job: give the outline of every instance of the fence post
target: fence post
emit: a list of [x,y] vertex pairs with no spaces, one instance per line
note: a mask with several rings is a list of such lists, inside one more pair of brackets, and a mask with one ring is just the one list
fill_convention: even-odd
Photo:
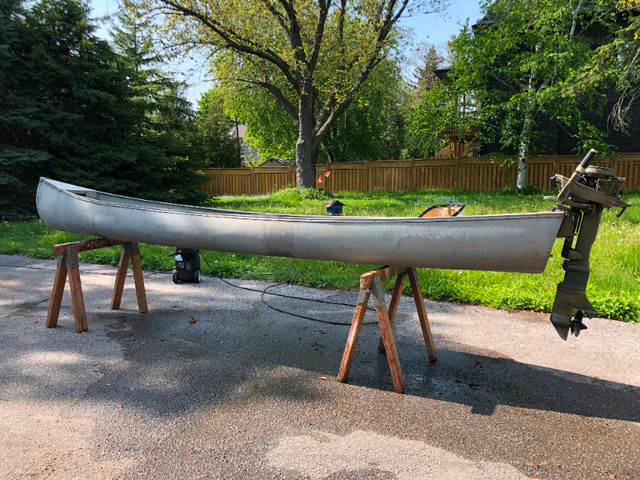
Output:
[[254,186],[254,171],[255,167],[253,166],[251,166],[250,177],[250,193],[251,195],[255,195]]
[[415,159],[411,159],[410,168],[410,190],[416,190],[415,183],[416,185]]
[[364,192],[369,192],[369,161],[365,159],[364,166]]
[[219,196],[222,194],[222,182],[221,175],[222,177],[221,169],[222,171],[221,167],[218,167],[217,184],[217,190],[216,195]]

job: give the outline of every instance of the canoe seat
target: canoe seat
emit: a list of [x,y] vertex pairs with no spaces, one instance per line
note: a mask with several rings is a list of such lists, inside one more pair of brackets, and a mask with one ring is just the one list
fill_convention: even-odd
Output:
[[454,204],[443,204],[431,206],[419,215],[420,218],[450,217],[455,216],[461,214],[466,204],[460,203]]

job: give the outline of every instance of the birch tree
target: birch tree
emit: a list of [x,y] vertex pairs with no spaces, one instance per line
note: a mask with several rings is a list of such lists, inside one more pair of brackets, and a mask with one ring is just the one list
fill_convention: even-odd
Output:
[[445,112],[443,119],[463,129],[478,129],[481,142],[497,143],[503,151],[515,152],[518,164],[517,187],[522,190],[525,186],[528,161],[531,153],[544,153],[543,136],[548,133],[549,124],[555,124],[575,138],[576,150],[607,149],[603,133],[591,124],[583,113],[588,109],[599,109],[605,98],[594,88],[585,88],[577,95],[568,95],[566,86],[594,55],[599,41],[610,36],[616,25],[611,14],[612,1],[560,0],[535,0],[528,2],[513,0],[483,2],[486,18],[473,28],[466,27],[451,45],[455,61],[450,75],[452,83],[435,88],[434,94],[442,104],[449,95],[449,104],[464,95],[476,105],[475,110],[463,117],[459,112]]

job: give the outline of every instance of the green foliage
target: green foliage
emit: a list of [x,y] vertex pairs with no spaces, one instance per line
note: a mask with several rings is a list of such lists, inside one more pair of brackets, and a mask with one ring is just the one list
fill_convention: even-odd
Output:
[[[147,41],[143,41],[144,23],[137,24],[132,16],[120,31],[123,55],[116,54],[108,43],[94,36],[95,27],[89,20],[87,5],[73,0],[41,0],[34,3],[3,2],[1,11],[0,53],[6,61],[0,62],[0,146],[0,215],[5,218],[33,215],[35,208],[34,194],[39,176],[47,176],[111,192],[185,203],[197,203],[203,199],[196,186],[205,178],[192,170],[200,165],[189,158],[189,143],[192,115],[189,103],[183,98],[182,86],[148,66],[157,60],[147,48]],[[125,49],[124,45],[138,45],[140,50]],[[123,33],[129,28],[136,31],[130,35]]]
[[407,120],[408,125],[407,130],[407,156],[411,158],[429,158],[435,156],[446,144],[446,140],[438,137],[443,125],[442,120],[443,110],[434,108],[429,99],[425,96],[423,100],[408,111]]
[[[112,33],[119,57],[118,62],[121,69],[126,72],[130,83],[129,100],[137,108],[137,116],[131,132],[127,132],[131,150],[136,157],[128,167],[128,172],[144,182],[138,188],[137,196],[171,202],[190,203],[200,203],[204,198],[196,187],[207,179],[194,170],[206,165],[206,161],[197,155],[192,155],[194,149],[192,145],[195,136],[194,115],[190,104],[184,96],[185,85],[174,80],[158,67],[167,59],[158,52],[153,43],[149,20],[134,3],[125,2],[116,19]],[[114,188],[106,189],[116,193]]]
[[35,203],[35,185],[37,181],[38,166],[51,158],[46,152],[22,148],[8,147],[0,150],[0,218],[7,219],[14,219],[27,218],[33,216],[33,207]]
[[18,0],[2,0],[0,4],[0,218],[14,218],[28,217],[33,214],[34,194],[40,165],[51,157],[46,152],[31,148],[28,138],[30,130],[41,125],[33,116],[35,110],[23,96],[20,88],[27,75],[28,67],[22,60],[16,46],[20,41],[19,23],[23,10]]
[[323,150],[331,161],[338,161],[342,162],[400,158],[404,147],[405,127],[404,117],[408,93],[400,69],[399,58],[387,58],[373,69],[367,83],[363,85],[357,94],[354,101],[336,122],[323,141]]
[[29,67],[19,88],[21,93],[33,108],[33,118],[39,125],[29,131],[28,142],[33,149],[46,152],[52,157],[40,170],[43,174],[78,183],[107,187],[110,170],[131,162],[131,156],[119,151],[125,138],[121,134],[130,130],[133,120],[129,113],[130,107],[126,105],[128,84],[124,73],[114,68],[116,58],[107,43],[91,35],[95,27],[88,22],[88,12],[84,5],[68,0],[59,1],[43,0],[31,6],[18,26],[21,40],[14,46]]
[[229,133],[236,123],[224,113],[224,96],[222,92],[214,89],[205,93],[200,100],[193,133],[191,158],[197,158],[200,164],[215,167],[240,167],[240,149],[237,136],[233,137]]
[[[381,0],[376,2],[365,0],[346,0],[342,2],[309,1],[297,2],[286,0],[275,2],[252,0],[244,2],[194,2],[187,0],[143,0],[150,11],[160,6],[166,20],[160,30],[174,44],[202,47],[215,52],[216,77],[225,85],[231,84],[262,88],[282,110],[283,115],[292,123],[288,130],[296,135],[295,152],[297,167],[297,186],[312,188],[315,184],[315,168],[322,145],[340,118],[353,103],[374,70],[398,44],[400,37],[394,25],[408,9],[410,1]],[[242,118],[250,125],[258,117],[248,100],[241,106],[249,118]],[[273,103],[258,102],[272,121]],[[290,149],[289,137],[283,136],[275,145]],[[254,142],[263,137],[254,126],[251,139],[256,147],[262,147]],[[427,0],[428,6],[440,6],[440,0]],[[399,150],[389,140],[388,147]],[[283,122],[272,122],[276,129]]]
[[445,59],[439,54],[434,46],[430,45],[426,52],[423,56],[420,63],[416,68],[413,74],[413,78],[411,83],[413,102],[414,104],[419,103],[426,92],[433,89],[440,81],[435,72],[443,66]]
[[634,322],[640,322],[640,306],[637,301],[633,297],[634,293],[625,291],[613,293],[607,293],[600,296],[598,291],[591,295],[594,297],[593,305],[599,313],[607,318],[613,318],[625,321]]
[[438,138],[440,123],[437,118],[443,105],[432,105],[431,100],[432,91],[439,85],[440,81],[434,72],[443,66],[444,60],[437,52],[432,44],[425,54],[420,65],[416,69],[410,97],[411,105],[407,112],[407,125],[406,156],[410,158],[431,158],[445,146],[446,140]]
[[[369,159],[400,158],[404,144],[404,113],[407,93],[397,58],[390,58],[383,61],[373,69],[368,80],[357,93],[353,102],[327,132],[323,140],[321,150],[329,161],[361,161]],[[224,96],[227,114],[248,126],[245,140],[259,152],[262,162],[274,157],[290,159],[295,158],[295,150],[298,132],[291,120],[271,94],[264,88],[245,82],[227,80],[220,85],[220,94]],[[213,63],[217,77],[249,78],[268,74],[291,101],[295,102],[295,95],[285,82],[278,82],[278,76],[263,64],[258,68],[251,62],[228,55],[218,55]]]
[[238,57],[228,52],[222,52],[216,56],[212,64],[215,76],[222,80],[219,87],[213,90],[211,94],[223,99],[225,114],[247,127],[243,140],[259,152],[260,161],[265,161],[271,158],[280,158],[291,159],[295,158],[295,146],[298,133],[291,119],[268,90],[245,79],[263,76],[268,77],[291,103],[295,102],[295,94],[287,84],[281,80],[274,68],[262,63],[257,64],[242,56]]
[[640,18],[637,14],[638,2],[634,0],[619,0],[615,9],[611,9],[611,15],[615,20],[618,28],[613,29],[613,34],[599,43],[596,53],[576,73],[566,87],[567,94],[576,97],[593,88],[613,86],[617,97],[609,114],[609,120],[615,130],[631,134],[631,128],[633,124],[633,107],[637,106],[638,94],[640,90],[640,65],[639,61],[640,37]]
[[[554,145],[553,130],[558,129],[575,137],[575,150],[582,153],[592,147],[604,152],[612,151],[605,141],[605,133],[594,126],[588,115],[602,110],[604,97],[594,88],[583,88],[579,95],[567,95],[567,86],[578,71],[595,56],[597,42],[610,36],[615,24],[611,13],[612,1],[581,2],[576,5],[560,0],[538,0],[530,2],[486,0],[481,4],[486,13],[485,21],[472,29],[467,26],[451,44],[453,63],[450,74],[451,83],[440,84],[425,96],[416,120],[425,129],[451,130],[460,133],[477,131],[481,144],[498,146],[501,151],[525,159],[531,154],[545,154]],[[517,185],[524,188],[524,174]]]
[[[328,131],[323,140],[321,150],[330,161],[361,161],[369,159],[399,158],[404,144],[404,112],[407,94],[400,70],[398,59],[386,59],[373,70],[367,83],[363,85],[347,109]],[[225,105],[228,115],[247,125],[246,141],[258,151],[263,161],[273,157],[290,159],[295,158],[295,149],[298,133],[294,125],[278,103],[266,89],[241,82],[227,81],[219,88],[225,99]],[[231,76],[247,78],[261,74],[251,62],[239,62],[231,56],[219,55],[214,62],[217,77]],[[283,82],[280,88],[294,101],[293,95]]]

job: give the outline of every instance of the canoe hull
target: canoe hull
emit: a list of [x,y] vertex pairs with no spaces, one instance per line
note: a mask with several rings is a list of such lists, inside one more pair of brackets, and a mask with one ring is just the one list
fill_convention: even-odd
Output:
[[369,217],[286,215],[228,211],[155,202],[113,195],[47,179],[41,179],[37,196],[37,206],[40,217],[49,226],[61,230],[122,240],[215,251],[382,265],[395,265],[445,269],[461,269],[539,273],[544,270],[564,215],[560,212],[447,217],[443,218]]

